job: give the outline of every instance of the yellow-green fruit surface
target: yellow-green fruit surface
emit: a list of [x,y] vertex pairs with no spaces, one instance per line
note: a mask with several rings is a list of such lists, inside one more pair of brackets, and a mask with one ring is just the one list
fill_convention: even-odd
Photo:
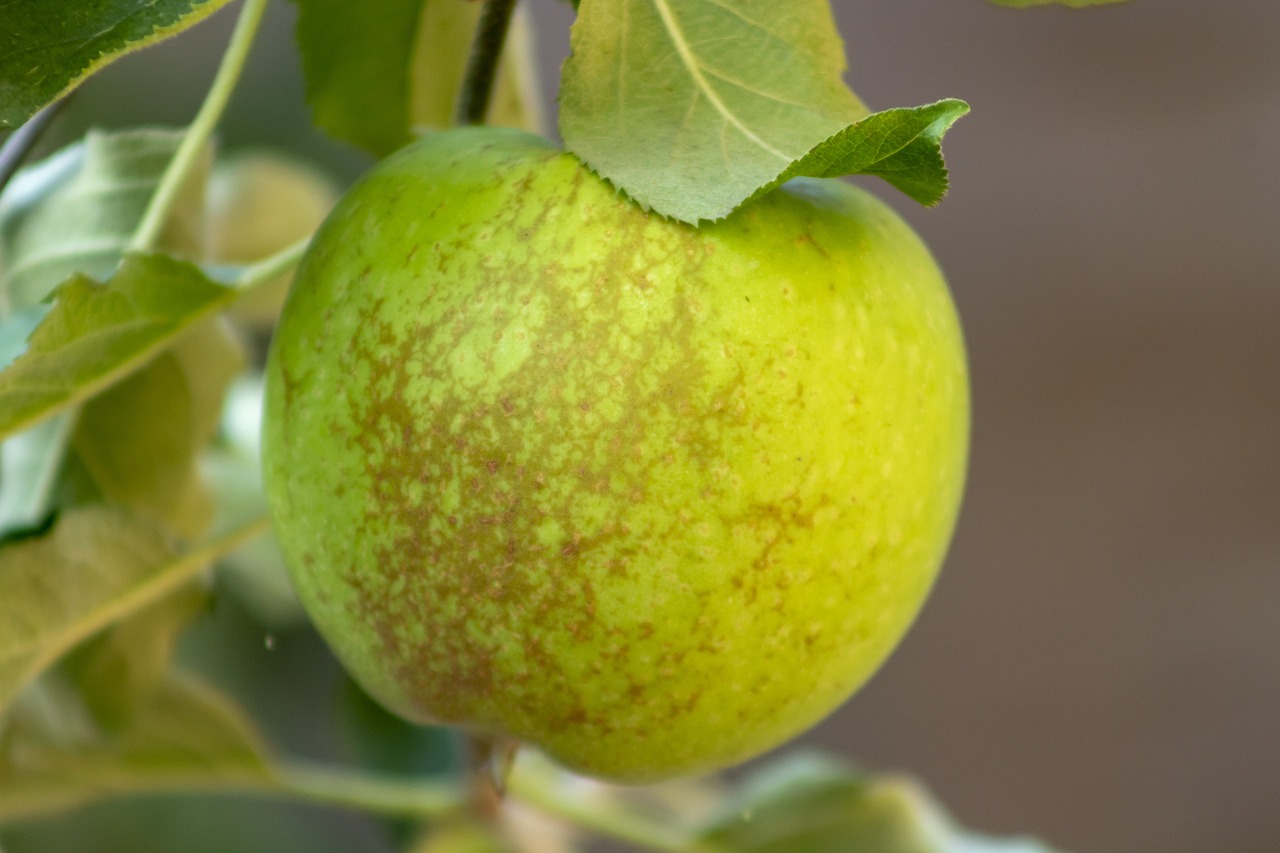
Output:
[[264,445],[267,490],[280,541],[303,604],[339,657],[371,694],[402,716],[513,736],[590,775],[636,782],[715,770],[769,750],[824,717],[870,676],[906,631],[934,580],[956,518],[967,453],[968,393],[961,333],[946,286],[926,248],[894,213],[864,192],[837,182],[797,180],[700,230],[644,213],[570,156],[523,132],[471,129],[432,135],[378,165],[341,201],[313,241],[288,299],[269,358]]

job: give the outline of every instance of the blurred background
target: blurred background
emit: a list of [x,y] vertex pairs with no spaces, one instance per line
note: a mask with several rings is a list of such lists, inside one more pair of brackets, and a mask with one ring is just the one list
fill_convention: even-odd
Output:
[[[937,209],[921,210],[884,185],[872,185],[915,224],[948,272],[967,331],[972,361],[975,419],[971,480],[954,548],[933,597],[904,645],[866,689],[803,740],[875,768],[918,775],[965,824],[994,833],[1029,833],[1075,853],[1274,853],[1280,849],[1280,53],[1280,4],[1267,0],[1143,0],[1091,10],[1009,10],[977,0],[833,0],[849,52],[851,84],[871,107],[907,106],[958,96],[974,107],[945,141],[953,189]],[[224,11],[192,33],[123,61],[88,83],[58,123],[55,142],[76,139],[87,127],[186,122],[194,114],[234,20]],[[310,129],[292,37],[294,6],[277,1],[224,126],[225,149],[270,146],[293,151],[346,183],[370,161]],[[261,667],[238,676],[289,747],[305,751],[324,722],[278,719],[286,706],[270,690],[311,691],[321,710],[341,684],[314,637],[304,633],[210,653]],[[255,834],[253,850],[375,849],[367,831],[307,814],[277,838]],[[539,30],[549,107],[572,16],[566,2],[526,0]],[[172,805],[165,820],[219,824],[217,807]],[[215,619],[234,624],[247,618],[222,606]],[[225,838],[210,850],[250,850]],[[302,674],[281,687],[280,668]]]

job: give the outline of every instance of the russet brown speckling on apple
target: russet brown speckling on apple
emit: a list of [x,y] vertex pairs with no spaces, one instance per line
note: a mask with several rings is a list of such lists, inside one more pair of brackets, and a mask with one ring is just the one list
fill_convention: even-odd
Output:
[[266,483],[277,532],[301,598],[317,626],[356,678],[387,707],[413,720],[456,724],[536,745],[571,768],[599,777],[637,782],[712,771],[769,750],[824,717],[872,674],[906,631],[930,588],[952,532],[964,479],[969,417],[965,360],[959,325],[944,281],[919,238],[882,203],[845,183],[799,179],[746,205],[724,221],[695,229],[640,210],[574,159],[540,139],[512,131],[468,128],[430,136],[376,166],[339,204],[313,241],[289,297],[269,358],[265,436]]

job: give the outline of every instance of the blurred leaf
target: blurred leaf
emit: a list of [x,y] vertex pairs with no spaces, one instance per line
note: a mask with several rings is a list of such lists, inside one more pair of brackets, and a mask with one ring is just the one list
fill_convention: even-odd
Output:
[[[0,318],[44,300],[53,288],[77,272],[103,281],[115,270],[166,167],[184,135],[181,130],[139,129],[116,132],[91,131],[85,139],[16,174],[0,197]],[[195,259],[203,254],[204,191],[212,158],[208,148],[184,185],[158,245],[162,250]]]
[[[409,142],[416,127],[439,128],[449,125],[481,4],[446,0],[373,0],[359,5],[343,0],[295,0],[299,7],[297,37],[302,54],[309,101],[317,124],[333,135],[381,156]],[[512,75],[500,72],[500,86],[512,86]],[[536,117],[517,116],[520,126],[529,127]],[[511,98],[499,93],[494,103],[505,103]],[[491,114],[491,118],[501,118],[504,124],[512,116]],[[516,35],[517,46],[524,37]]]
[[224,324],[215,318],[188,330],[172,347],[120,382],[84,404],[71,445],[105,499],[160,522],[175,533],[188,539],[204,534],[213,513],[212,500],[196,467],[199,454],[216,433],[227,388],[245,364],[240,344],[230,336]]
[[77,86],[86,77],[120,56],[158,41],[194,25],[228,2],[222,0],[10,0],[0,5],[0,129],[16,127],[49,102]]
[[207,609],[210,596],[206,587],[198,582],[183,587],[130,617],[110,627],[71,652],[63,666],[74,682],[81,697],[99,725],[108,730],[118,730],[129,724],[167,677],[177,636],[194,618]]
[[1051,853],[1049,849],[1033,841],[985,839],[957,828],[943,810],[922,790],[909,781],[872,777],[854,772],[831,759],[815,754],[788,757],[764,768],[749,779],[701,834],[701,841],[712,849],[745,853],[1005,853]]
[[11,435],[83,401],[145,364],[186,330],[231,302],[238,292],[211,282],[193,265],[159,255],[129,255],[107,285],[78,274],[59,287],[53,309],[32,335],[28,350],[0,374],[0,437]]
[[55,695],[41,708],[19,705],[0,741],[0,823],[46,814],[111,795],[194,787],[207,790],[270,787],[274,783],[260,738],[237,707],[212,689],[191,678],[176,675],[162,684],[125,727],[108,733],[66,718],[73,709],[73,697]]
[[[318,170],[282,154],[268,151],[254,151],[240,154],[216,166],[209,186],[208,217],[208,258],[216,264],[242,265],[261,260],[282,250],[313,233],[336,201],[339,191],[335,182]],[[283,303],[292,275],[284,274],[275,281],[256,288],[233,306],[230,313],[235,320],[250,324],[269,324],[275,320]]]
[[[934,113],[938,106],[871,114],[845,86],[843,48],[826,0],[794,0],[783,5],[769,0],[583,0],[572,33],[572,54],[565,65],[560,94],[560,129],[567,148],[644,207],[691,224],[723,218],[747,199],[797,175],[878,174],[913,197],[931,203],[945,192],[947,177],[936,142],[949,123]],[[951,101],[949,110],[967,110],[961,102]]]
[[317,125],[336,137],[355,144],[380,156],[409,141],[409,72],[415,34],[423,0],[371,0],[358,4],[343,0],[294,0],[298,6],[297,39],[301,52],[308,99]]
[[[0,534],[16,529],[38,525],[49,513],[58,473],[61,467],[73,420],[70,414],[62,414],[0,443]],[[44,314],[43,310],[26,309],[0,322],[0,367],[8,366],[25,348],[27,338]]]
[[177,556],[156,529],[118,510],[101,507],[73,509],[63,514],[49,533],[0,547],[0,715],[22,688],[74,646],[112,623],[151,604],[180,587],[224,553],[261,530],[257,526],[242,530]]

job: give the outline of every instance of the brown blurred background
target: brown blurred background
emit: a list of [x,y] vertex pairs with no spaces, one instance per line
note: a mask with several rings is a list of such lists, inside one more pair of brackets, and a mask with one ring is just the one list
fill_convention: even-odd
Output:
[[[878,186],[917,226],[947,269],[967,328],[974,381],[975,427],[970,487],[954,549],[932,601],[899,653],[863,692],[805,739],[879,769],[907,771],[924,779],[965,823],[996,833],[1029,832],[1076,853],[1276,853],[1280,848],[1280,148],[1280,5],[1272,0],[1142,0],[1094,10],[1008,10],[976,0],[835,0],[856,90],[874,107],[913,105],[951,96],[966,98],[974,108],[946,140],[954,188],[940,207],[924,212]],[[59,130],[70,137],[90,124],[179,123],[193,115],[233,20],[225,11],[191,35],[124,61],[86,86]],[[224,131],[225,146],[276,145],[300,152],[346,179],[368,162],[309,130],[291,38],[293,6],[277,1]],[[550,93],[567,45],[568,5],[557,0],[528,0],[539,21]]]

